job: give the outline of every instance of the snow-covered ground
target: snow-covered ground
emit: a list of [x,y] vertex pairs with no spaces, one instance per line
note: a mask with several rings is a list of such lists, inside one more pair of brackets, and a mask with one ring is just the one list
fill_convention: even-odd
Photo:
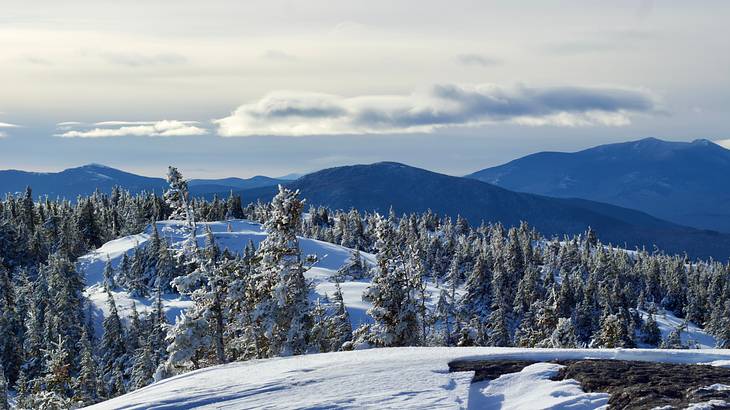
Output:
[[[542,361],[591,358],[690,363],[708,363],[730,367],[730,350],[700,350],[615,349],[569,350],[489,348],[402,348],[344,352],[252,361],[204,369],[168,379],[118,398],[92,406],[96,409],[275,408],[485,408],[527,409],[542,408],[583,409],[606,408],[607,394],[583,392],[578,383],[572,380],[550,381],[561,365],[544,362],[529,366],[517,373],[507,374],[490,382],[471,383],[473,372],[449,373],[448,362],[457,359],[512,359]],[[150,226],[145,232],[112,241],[79,260],[79,267],[86,275],[88,297],[93,303],[98,325],[107,309],[105,293],[102,286],[104,266],[108,258],[116,268],[125,253],[131,256],[137,246],[142,246],[150,239]],[[299,238],[303,254],[315,254],[320,261],[305,273],[313,285],[312,298],[322,298],[335,292],[332,277],[350,258],[352,249],[306,238]],[[206,225],[213,231],[217,244],[235,253],[241,252],[249,239],[257,245],[266,235],[259,224],[239,220],[199,224],[197,241],[204,247]],[[354,326],[369,320],[365,311],[371,306],[361,298],[369,282],[363,280],[342,282],[344,298]],[[126,291],[114,291],[114,296],[121,315],[128,318],[134,302],[140,313],[152,309],[152,300],[143,298],[132,298]],[[157,224],[160,235],[178,248],[186,237],[180,222],[164,221]],[[163,299],[168,319],[173,322],[181,312],[190,305],[190,301],[178,295],[164,295]],[[683,342],[695,341],[702,348],[714,348],[714,339],[690,323],[683,335]],[[655,317],[664,338],[682,320],[663,311]],[[373,254],[360,253],[368,264],[376,263]],[[433,297],[438,295],[436,287],[429,287]]]
[[[150,225],[143,233],[128,236],[108,242],[98,249],[80,258],[79,267],[86,277],[87,295],[93,304],[97,332],[102,332],[100,327],[102,316],[108,313],[107,296],[102,287],[104,266],[108,257],[116,268],[125,253],[131,256],[137,246],[143,245],[149,240],[152,229]],[[304,255],[311,254],[317,255],[319,261],[306,272],[306,277],[314,284],[311,299],[323,298],[334,293],[335,287],[332,277],[351,257],[352,249],[321,241],[300,237],[300,246]],[[197,240],[200,247],[204,246],[206,225],[212,231],[219,246],[235,253],[241,252],[250,239],[256,245],[265,238],[266,234],[258,223],[242,220],[233,221],[198,223]],[[341,283],[344,299],[354,327],[370,320],[366,312],[371,303],[362,300],[362,295],[370,282],[366,280],[352,280]],[[132,298],[126,291],[113,291],[119,314],[124,318],[130,316],[133,302],[140,313],[152,310],[153,301],[147,298]],[[715,348],[715,339],[690,322],[682,336],[683,343],[701,348]],[[182,223],[175,221],[161,221],[157,223],[159,234],[175,247],[179,247],[186,238]],[[184,297],[172,294],[162,296],[168,320],[173,322],[191,302]],[[683,321],[668,312],[661,312],[654,316],[664,338]],[[375,256],[361,251],[361,255],[368,264],[375,265]],[[432,303],[438,299],[438,289],[429,285]],[[644,318],[647,313],[641,312]]]
[[[716,347],[716,341],[714,337],[708,334],[693,323],[687,321],[686,327],[681,334],[681,340],[683,345],[693,348],[710,349]],[[665,310],[662,310],[654,315],[656,321],[660,331],[662,339],[666,339],[670,332],[684,324],[684,320]],[[642,319],[646,320],[648,314],[644,311],[639,311]],[[638,347],[650,347],[640,342]]]
[[407,408],[430,409],[434,408],[517,409],[604,409],[609,395],[598,393],[585,393],[574,380],[553,381],[549,379],[559,370],[559,364],[539,363],[529,366],[520,372],[504,375],[490,382],[471,383],[473,372],[449,373],[448,362],[457,359],[493,360],[513,359],[542,361],[593,358],[681,363],[704,363],[719,365],[730,363],[730,350],[584,349],[446,348],[395,348],[321,354],[241,362],[203,369],[165,380],[120,397],[95,405],[90,409],[170,409],[213,408],[219,409],[288,408]]
[[[150,238],[153,227],[149,226],[143,233],[127,236],[108,242],[98,249],[80,258],[78,264],[79,268],[85,275],[87,287],[87,295],[94,306],[95,323],[100,324],[102,316],[108,314],[107,295],[103,288],[103,271],[108,258],[116,269],[125,254],[132,256],[136,247],[144,245]],[[332,277],[351,257],[352,250],[341,246],[307,238],[300,238],[300,247],[304,255],[315,254],[319,261],[307,271],[305,276],[313,283],[314,289],[311,298],[322,298],[335,292]],[[266,236],[259,223],[241,220],[222,222],[198,223],[197,238],[199,246],[203,247],[205,243],[205,231],[207,226],[213,232],[216,242],[221,248],[236,253],[241,253],[250,239],[257,246]],[[354,326],[368,321],[366,311],[369,307],[368,303],[362,301],[362,293],[368,285],[368,281],[346,281],[341,284],[344,298]],[[113,294],[121,317],[129,317],[133,302],[140,313],[152,310],[153,300],[146,298],[132,298],[127,291],[114,291]],[[158,233],[176,249],[186,238],[182,223],[175,221],[162,221],[157,223]],[[184,309],[190,306],[190,301],[178,295],[162,295],[168,321],[174,321]],[[373,255],[361,252],[362,258],[369,264],[375,264],[375,259]]]

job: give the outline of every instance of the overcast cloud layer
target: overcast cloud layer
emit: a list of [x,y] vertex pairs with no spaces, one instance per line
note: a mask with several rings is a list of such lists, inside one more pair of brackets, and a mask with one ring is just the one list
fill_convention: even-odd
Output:
[[622,0],[606,2],[524,0],[519,2],[490,0],[353,1],[218,0],[204,4],[196,0],[125,2],[103,0],[33,1],[7,0],[0,15],[0,168],[57,169],[92,161],[143,172],[182,162],[194,176],[245,176],[260,173],[281,174],[349,163],[395,160],[457,174],[508,161],[521,154],[548,149],[576,150],[604,143],[652,136],[673,140],[730,140],[730,52],[730,2],[723,0],[680,1]]

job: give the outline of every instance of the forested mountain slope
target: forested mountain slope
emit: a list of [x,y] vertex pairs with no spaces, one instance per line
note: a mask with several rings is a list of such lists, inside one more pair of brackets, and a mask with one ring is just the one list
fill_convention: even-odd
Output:
[[730,232],[730,150],[707,140],[696,140],[692,142],[672,142],[651,138],[641,140],[600,146],[573,153],[555,152],[542,152],[526,156],[502,165],[477,171],[467,177],[498,185],[511,190],[558,197],[587,199],[639,210],[681,225]]

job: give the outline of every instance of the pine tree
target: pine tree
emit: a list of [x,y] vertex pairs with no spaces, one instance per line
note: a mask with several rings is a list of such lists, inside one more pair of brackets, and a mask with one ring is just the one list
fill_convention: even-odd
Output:
[[70,398],[72,395],[72,387],[71,366],[69,363],[69,353],[64,346],[64,344],[60,336],[57,341],[52,343],[51,348],[45,352],[48,357],[46,374],[43,381],[43,391],[52,392],[61,397]]
[[145,277],[146,252],[143,248],[137,247],[134,254],[127,278],[125,281],[127,287],[133,297],[144,297],[148,296],[147,281]]
[[152,382],[156,368],[153,359],[152,347],[149,343],[145,343],[142,347],[138,349],[135,353],[133,365],[131,373],[130,386],[131,390],[135,390],[144,387]]
[[115,290],[116,286],[115,273],[109,257],[107,259],[103,273],[104,285],[105,289],[110,290]]
[[81,339],[79,372],[74,382],[75,400],[87,405],[95,404],[101,398],[98,393],[100,385],[98,378],[98,370],[89,335],[84,331]]
[[642,331],[643,335],[642,340],[645,343],[654,346],[658,346],[661,341],[661,333],[653,313],[649,311],[647,318],[642,327]]
[[457,342],[457,336],[461,333],[458,314],[457,297],[456,293],[458,285],[459,275],[457,259],[454,259],[447,278],[447,287],[442,288],[439,297],[434,314],[436,319],[440,326],[441,342],[447,346],[454,346]]
[[323,353],[331,351],[330,342],[331,337],[329,333],[330,329],[328,321],[327,311],[318,298],[311,311],[311,316],[312,326],[309,335],[309,347],[308,352],[315,353]]
[[568,318],[560,317],[557,322],[557,326],[551,335],[545,347],[562,348],[573,348],[577,347],[577,340],[575,334],[575,330],[572,321]]
[[466,281],[464,288],[464,292],[460,302],[461,309],[462,311],[460,315],[464,320],[469,322],[469,327],[472,324],[478,324],[479,329],[484,327],[491,312],[492,298],[492,278],[484,256],[480,255],[477,259]]
[[111,292],[107,292],[107,301],[109,312],[103,321],[103,334],[100,347],[102,371],[108,387],[114,384],[113,378],[114,374],[118,369],[118,363],[123,363],[126,359],[126,347],[124,341],[124,330],[119,316],[114,298]]
[[268,342],[268,351],[270,355],[281,355],[301,354],[306,351],[306,326],[309,319],[308,285],[304,277],[304,271],[296,231],[300,222],[303,203],[298,197],[298,193],[279,186],[279,192],[272,201],[270,218],[262,225],[267,232],[267,237],[261,243],[257,256],[261,261],[260,272],[269,288],[266,295],[257,309],[257,314],[254,319],[262,323]]
[[685,324],[681,324],[672,330],[662,342],[660,346],[663,349],[685,349],[688,347],[682,343],[681,336],[682,332],[685,330],[686,326]]
[[175,278],[172,283],[181,294],[189,295],[195,305],[183,313],[183,318],[176,323],[168,337],[171,342],[168,348],[170,366],[178,366],[188,361],[192,362],[194,367],[198,368],[200,360],[205,357],[208,344],[212,343],[215,363],[220,364],[227,362],[224,349],[224,319],[223,305],[226,298],[228,281],[224,276],[224,272],[217,260],[219,252],[215,243],[212,233],[208,228],[206,246],[199,261],[197,269],[189,274]]
[[2,365],[4,370],[0,375],[0,377],[7,378],[12,384],[18,376],[22,360],[22,354],[20,338],[21,332],[21,324],[15,297],[16,290],[11,280],[9,271],[5,268],[3,260],[0,257],[0,336],[0,365]]
[[162,292],[167,293],[174,290],[171,282],[177,275],[178,270],[168,244],[164,241],[161,242],[157,256],[155,270],[157,277],[154,284],[155,287],[159,287]]
[[5,376],[5,371],[2,362],[0,362],[0,410],[10,410],[9,402],[8,401],[8,397],[7,380]]
[[167,179],[170,188],[164,194],[164,199],[171,211],[169,220],[180,220],[187,221],[188,225],[192,226],[194,222],[192,211],[190,205],[188,184],[176,167],[169,166],[168,170]]
[[128,330],[126,334],[126,341],[125,343],[127,351],[130,356],[133,356],[137,349],[139,348],[144,337],[142,326],[135,302],[132,302],[132,312],[129,318],[129,323]]
[[351,342],[353,330],[349,314],[346,309],[342,292],[341,287],[339,282],[335,282],[335,292],[333,296],[334,309],[334,313],[329,319],[329,333],[331,350],[336,351],[341,350],[346,343]]
[[368,342],[377,346],[389,347],[394,346],[411,346],[420,344],[420,330],[421,326],[418,320],[418,309],[415,303],[402,256],[397,247],[395,234],[391,221],[380,218],[376,226],[377,244],[378,252],[377,256],[378,268],[374,277],[364,296],[373,303],[368,313],[374,320],[374,325],[370,327]]

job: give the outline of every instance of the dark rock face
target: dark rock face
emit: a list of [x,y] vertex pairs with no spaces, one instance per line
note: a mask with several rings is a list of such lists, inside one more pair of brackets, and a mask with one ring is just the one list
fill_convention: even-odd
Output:
[[606,392],[610,394],[609,404],[612,409],[649,409],[667,405],[677,408],[683,408],[692,403],[704,402],[714,399],[730,401],[730,391],[718,391],[704,388],[717,383],[730,385],[730,369],[711,366],[628,361],[596,360],[582,360],[560,363],[566,366],[558,375],[557,380],[574,379],[581,383],[582,388],[588,392]]
[[449,363],[450,372],[475,371],[472,383],[488,380],[493,380],[504,374],[516,373],[528,366],[535,363],[531,361],[456,361]]
[[[730,385],[730,369],[703,365],[697,365],[611,360],[575,360],[556,362],[565,366],[553,380],[574,379],[580,383],[585,392],[604,392],[610,394],[609,405],[611,409],[629,409],[646,410],[661,407],[680,409],[694,403],[704,403],[717,400],[717,404],[707,408],[730,409],[730,405],[719,404],[723,401],[730,404],[730,391],[708,388],[715,384]],[[450,371],[475,371],[473,382],[496,379],[503,374],[518,372],[535,361],[468,361],[449,362]]]

